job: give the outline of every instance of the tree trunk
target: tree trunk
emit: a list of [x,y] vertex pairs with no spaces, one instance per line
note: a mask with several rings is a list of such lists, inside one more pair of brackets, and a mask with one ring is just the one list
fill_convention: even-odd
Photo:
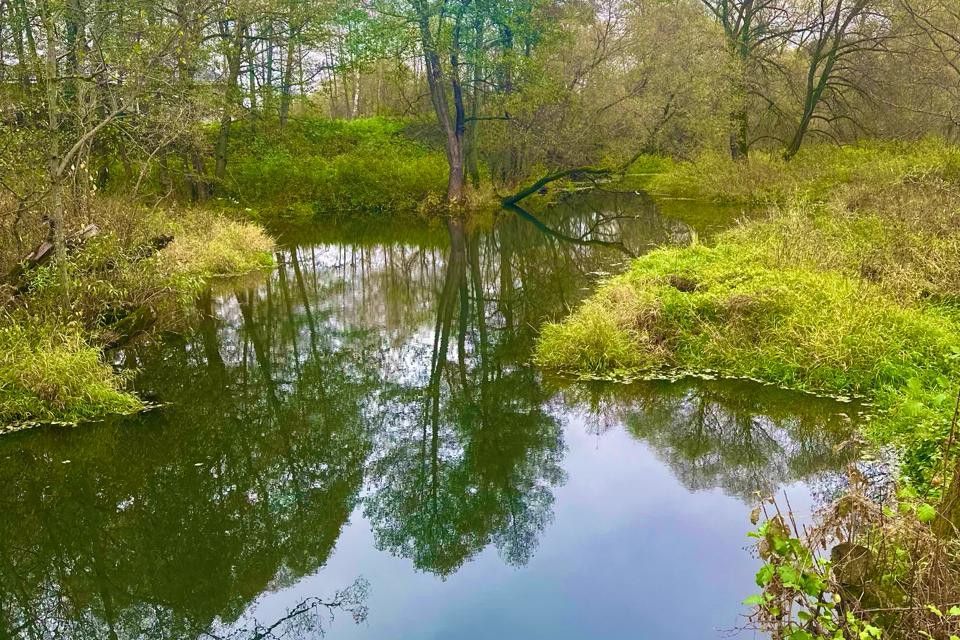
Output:
[[828,58],[827,64],[818,80],[816,76],[820,61],[815,57],[811,64],[808,74],[807,88],[804,103],[804,109],[794,134],[784,153],[784,160],[790,160],[799,152],[820,100],[828,82],[833,66],[832,60]]
[[24,17],[20,15],[15,4],[11,2],[8,7],[8,11],[13,35],[13,41],[14,49],[17,60],[17,79],[23,89],[28,89],[30,85],[27,69],[26,58],[26,50],[24,40],[24,32],[26,28]]
[[267,22],[266,37],[265,66],[264,72],[265,80],[263,90],[263,96],[262,100],[263,110],[267,118],[272,118],[274,105],[274,97],[273,54],[274,43],[273,36],[274,29],[272,20]]
[[[794,134],[783,155],[784,159],[789,161],[799,152],[828,81],[833,64],[829,63],[827,68],[817,83],[809,85],[805,100],[804,109]],[[815,73],[815,68],[811,68],[811,74]]]
[[[935,534],[942,538],[954,538],[960,536],[960,457],[955,462],[954,474],[950,485],[943,496],[940,509],[940,516],[934,526]],[[953,454],[952,450],[957,433],[958,423],[960,423],[960,393],[958,393],[951,429],[951,433],[944,455],[947,459]]]
[[229,136],[233,120],[233,111],[239,101],[239,79],[245,27],[243,20],[235,20],[234,30],[227,47],[225,58],[227,65],[223,105],[219,131],[215,147],[215,177],[219,183],[225,178],[227,162]]
[[956,538],[960,532],[960,460],[957,460],[955,470],[951,484],[944,496],[941,509],[940,518],[935,529],[937,535],[943,538]]
[[60,116],[59,112],[60,82],[53,19],[48,7],[43,13],[42,20],[46,38],[45,47],[45,81],[47,97],[47,123],[50,136],[50,146],[48,156],[48,177],[49,187],[47,199],[49,234],[49,239],[54,248],[54,260],[59,273],[63,295],[64,306],[68,307],[70,303],[69,282],[66,259],[66,251],[62,194],[62,184],[60,148]]
[[[26,7],[25,0],[19,0],[18,5],[21,25],[25,36],[29,56],[31,60],[34,74],[39,75],[40,63],[37,44],[33,33],[33,29],[28,12]],[[24,85],[29,86],[29,79],[25,79]]]
[[[479,120],[481,105],[481,96],[480,89],[483,79],[482,73],[483,69],[480,63],[477,59],[473,64],[473,78],[471,96],[471,119],[467,129],[467,151],[466,159],[467,169],[473,189],[479,189],[480,185]],[[474,22],[475,51],[480,51],[483,46],[483,16],[478,12]]]
[[842,15],[844,3],[838,0],[829,23],[824,26],[824,33],[815,44],[807,73],[804,109],[796,130],[784,154],[784,160],[790,160],[798,153],[826,90],[831,83],[833,71],[838,60],[846,53],[857,50],[856,47],[843,49],[844,39],[851,24],[864,10],[865,3],[855,4],[846,16]]
[[296,32],[292,26],[286,48],[286,56],[284,66],[282,82],[282,89],[280,98],[279,119],[281,128],[285,127],[288,121],[292,96],[292,90],[295,47],[296,46],[295,37]]
[[353,88],[353,95],[351,105],[351,120],[360,116],[361,91],[361,86],[362,76],[359,68],[354,68],[353,79],[354,83]]
[[[517,142],[511,137],[506,143],[500,155],[499,163],[498,180],[501,185],[513,188],[517,186],[522,176],[523,170],[522,150]],[[513,31],[509,26],[500,26],[500,36],[504,53],[504,60],[501,64],[500,69],[502,90],[503,94],[508,96],[514,93],[514,67],[513,58],[515,46],[515,39]]]
[[748,115],[745,107],[741,107],[734,115],[734,128],[731,134],[730,146],[731,150],[731,157],[735,160],[746,160],[749,154],[748,129]]
[[206,173],[206,167],[204,159],[199,150],[193,147],[186,154],[185,160],[187,164],[186,176],[191,193],[191,199],[195,202],[202,203],[207,201],[211,195]]
[[[24,257],[20,261],[6,276],[7,282],[14,285],[17,295],[29,289],[22,281],[23,275],[50,262],[55,257],[53,241],[47,239],[42,242],[32,251]],[[80,248],[90,239],[98,235],[101,230],[95,225],[89,225],[70,237],[65,239],[64,244],[68,256]]]
[[68,79],[64,84],[62,92],[66,102],[70,103],[75,99],[78,85],[76,78],[79,72],[80,60],[80,50],[83,46],[84,15],[83,10],[78,0],[69,0],[65,14],[66,41],[65,74]]
[[463,139],[462,134],[453,138],[452,140],[448,139],[447,143],[449,164],[449,171],[447,195],[447,201],[452,204],[459,204],[463,203],[466,197],[466,190],[465,157],[463,145]]
[[[419,22],[428,85],[432,103],[439,123],[445,135],[445,149],[449,170],[447,194],[447,202],[451,204],[460,204],[465,200],[464,122],[462,93],[459,89],[459,83],[453,78],[455,116],[451,115],[448,100],[448,95],[440,57],[435,46],[430,28],[428,16],[422,15]],[[456,69],[451,73],[456,74]]]
[[[67,264],[64,211],[62,196],[62,186],[60,177],[51,169],[50,181],[48,197],[49,236],[54,248],[54,262],[57,268],[63,293],[63,298],[66,306],[70,305],[69,279]],[[60,162],[56,151],[52,151],[50,162],[51,168]]]
[[[198,46],[199,37],[195,30],[194,21],[190,20],[185,2],[179,2],[177,6],[179,37],[177,45],[177,53],[178,79],[187,93],[192,93],[195,85],[195,79],[197,72],[195,59],[192,57]],[[207,178],[204,159],[195,145],[188,143],[190,147],[183,151],[183,160],[185,167],[185,175],[193,202],[204,202],[210,197],[210,189]]]
[[[255,122],[257,117],[257,99],[256,76],[256,53],[254,48],[252,39],[248,39],[246,43],[246,51],[248,63],[247,78],[248,86],[248,93],[250,104],[250,119],[251,123]],[[264,105],[265,109],[266,112],[266,105]]]

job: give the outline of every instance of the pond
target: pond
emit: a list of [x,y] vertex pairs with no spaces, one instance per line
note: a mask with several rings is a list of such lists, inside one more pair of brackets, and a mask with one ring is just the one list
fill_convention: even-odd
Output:
[[801,515],[835,487],[847,462],[842,446],[857,419],[853,407],[745,382],[703,381],[576,384],[546,376],[530,364],[538,326],[563,316],[605,275],[623,269],[628,258],[657,246],[706,239],[738,213],[659,204],[642,195],[594,192],[574,196],[543,212],[505,211],[481,224],[364,219],[279,230],[282,243],[273,273],[226,283],[201,296],[186,333],[116,353],[117,366],[131,370],[136,390],[164,406],[142,415],[69,429],[41,429],[0,438],[0,638],[441,638],[478,639],[666,638],[700,640],[754,634],[740,631],[757,564],[748,549],[749,514],[758,493],[786,490]]

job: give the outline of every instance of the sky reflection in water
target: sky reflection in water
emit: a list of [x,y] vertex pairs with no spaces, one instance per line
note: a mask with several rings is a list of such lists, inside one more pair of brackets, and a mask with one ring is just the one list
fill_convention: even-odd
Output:
[[[697,236],[680,211],[665,216],[643,196],[586,194],[531,220],[505,212],[491,230],[455,223],[370,222],[324,223],[309,232],[291,229],[272,275],[225,284],[201,299],[188,334],[117,354],[118,364],[139,370],[136,387],[170,405],[142,416],[68,430],[41,430],[0,439],[0,635],[27,638],[313,638],[324,628],[329,638],[712,638],[743,623],[741,602],[751,591],[755,563],[745,549],[752,494],[789,486],[798,511],[810,510],[808,483],[830,484],[846,461],[835,451],[849,429],[849,407],[748,384],[720,382],[572,385],[545,378],[528,364],[538,325],[561,316],[601,278],[655,245],[687,243]],[[315,597],[328,602],[338,600],[333,622]]]

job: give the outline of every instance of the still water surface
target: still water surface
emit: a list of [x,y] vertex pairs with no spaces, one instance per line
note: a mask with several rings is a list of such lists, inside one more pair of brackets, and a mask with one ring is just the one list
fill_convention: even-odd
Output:
[[491,224],[354,221],[284,231],[274,272],[222,285],[201,298],[188,333],[117,353],[117,365],[137,371],[134,386],[167,406],[140,416],[66,430],[37,430],[0,439],[0,638],[316,638],[505,639],[705,639],[726,637],[744,622],[741,601],[751,593],[755,566],[746,537],[754,493],[787,489],[798,512],[809,511],[818,492],[827,492],[845,463],[836,447],[850,431],[849,407],[746,383],[710,381],[624,385],[572,384],[546,377],[529,364],[537,327],[568,312],[603,275],[621,270],[629,255],[710,236],[725,218],[701,209],[665,210],[641,195],[584,194],[536,217],[505,211]]

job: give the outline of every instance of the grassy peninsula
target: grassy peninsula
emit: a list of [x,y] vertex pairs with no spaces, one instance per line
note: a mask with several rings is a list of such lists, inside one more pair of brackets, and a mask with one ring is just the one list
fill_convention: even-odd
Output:
[[760,154],[743,163],[711,157],[696,162],[672,164],[649,180],[651,191],[723,201],[768,203],[768,214],[720,235],[715,245],[660,249],[636,260],[626,273],[609,280],[564,322],[545,327],[536,354],[540,365],[583,377],[629,377],[666,369],[753,378],[792,389],[865,399],[876,404],[876,415],[867,432],[877,445],[894,444],[902,451],[905,474],[920,487],[936,485],[956,401],[955,384],[960,372],[960,149],[934,141],[909,145],[871,144],[840,148],[811,146],[789,164]]

